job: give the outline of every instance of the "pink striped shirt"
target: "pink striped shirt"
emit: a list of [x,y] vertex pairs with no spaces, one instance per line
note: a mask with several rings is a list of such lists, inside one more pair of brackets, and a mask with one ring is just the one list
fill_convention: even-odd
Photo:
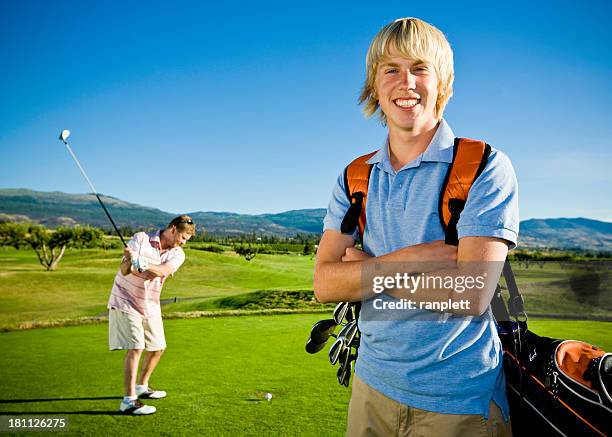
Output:
[[[118,309],[125,312],[144,317],[161,316],[160,296],[165,277],[158,277],[152,280],[146,280],[133,274],[123,275],[120,268],[115,278],[108,304],[108,309]],[[140,232],[134,235],[128,243],[133,252],[135,257],[144,257],[152,265],[171,264],[173,275],[185,260],[185,255],[181,247],[172,248],[160,253],[160,231],[150,233]]]

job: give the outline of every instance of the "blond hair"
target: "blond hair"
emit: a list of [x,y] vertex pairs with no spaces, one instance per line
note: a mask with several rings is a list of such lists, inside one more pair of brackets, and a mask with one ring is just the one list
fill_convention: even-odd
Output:
[[376,94],[375,84],[378,66],[389,57],[390,47],[396,48],[402,55],[411,60],[432,63],[438,79],[438,95],[435,108],[437,120],[442,118],[444,109],[453,92],[452,86],[454,77],[453,60],[453,52],[445,36],[440,30],[428,23],[416,18],[400,18],[383,27],[374,38],[368,50],[366,58],[366,79],[359,100],[359,104],[364,104],[363,111],[368,118],[379,112],[379,117],[382,123],[386,125],[386,117],[380,108]]
[[180,234],[185,233],[194,236],[196,233],[196,228],[194,223],[191,217],[187,215],[181,215],[176,217],[168,224],[167,229],[175,227]]

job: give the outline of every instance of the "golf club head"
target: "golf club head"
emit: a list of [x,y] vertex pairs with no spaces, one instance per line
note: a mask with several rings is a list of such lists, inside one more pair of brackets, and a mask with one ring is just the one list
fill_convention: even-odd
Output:
[[353,320],[345,325],[338,334],[338,338],[345,337],[345,342],[347,346],[350,346],[353,342],[358,331],[357,321]]
[[70,131],[66,129],[64,130],[62,130],[59,136],[59,139],[65,144],[67,144],[67,139],[70,135]]
[[327,342],[320,343],[316,343],[310,338],[309,338],[306,344],[305,348],[307,353],[312,354],[314,354],[320,351],[325,347],[326,343]]
[[338,325],[336,323],[334,319],[326,319],[318,321],[314,324],[311,330],[310,338],[316,343],[325,343],[329,338],[332,334],[335,329]]
[[337,363],[343,350],[348,349],[346,346],[344,337],[339,337],[335,341],[330,348],[329,353],[329,359],[331,364],[334,365]]
[[346,316],[349,311],[349,302],[342,302],[338,303],[333,312],[333,318],[337,324],[342,324],[342,323]]
[[340,384],[348,387],[352,371],[353,364],[351,360],[352,355],[350,354],[350,350],[346,348],[346,353],[341,356],[340,360],[341,362],[337,372],[337,379]]

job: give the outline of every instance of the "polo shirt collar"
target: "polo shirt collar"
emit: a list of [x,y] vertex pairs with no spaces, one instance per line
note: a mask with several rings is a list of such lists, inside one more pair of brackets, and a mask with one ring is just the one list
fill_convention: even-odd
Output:
[[[452,130],[446,121],[442,119],[439,124],[437,129],[430,143],[425,151],[412,161],[404,166],[399,171],[420,166],[421,162],[435,162],[452,163],[453,149],[455,136]],[[367,162],[369,164],[376,164],[381,169],[392,174],[396,173],[391,165],[388,153],[389,138],[387,137],[385,145],[374,154]]]
[[150,236],[149,237],[149,241],[152,247],[154,247],[159,250],[160,248],[161,250],[161,241],[160,236],[161,232],[162,231],[158,230],[148,235]]

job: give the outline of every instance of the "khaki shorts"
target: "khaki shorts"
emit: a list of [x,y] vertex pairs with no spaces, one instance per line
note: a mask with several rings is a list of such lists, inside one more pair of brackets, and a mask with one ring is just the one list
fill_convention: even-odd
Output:
[[491,400],[489,417],[486,421],[482,415],[465,415],[436,413],[418,409],[396,402],[370,387],[355,376],[353,383],[352,392],[349,408],[346,436],[354,437],[361,436],[408,436],[412,437],[421,436],[427,437],[442,436],[464,436],[468,437],[481,436],[512,436],[510,422],[505,422],[499,407]]
[[145,318],[115,309],[109,309],[109,350],[145,349],[148,351],[156,351],[166,349],[166,344],[164,330],[161,315],[156,317]]

